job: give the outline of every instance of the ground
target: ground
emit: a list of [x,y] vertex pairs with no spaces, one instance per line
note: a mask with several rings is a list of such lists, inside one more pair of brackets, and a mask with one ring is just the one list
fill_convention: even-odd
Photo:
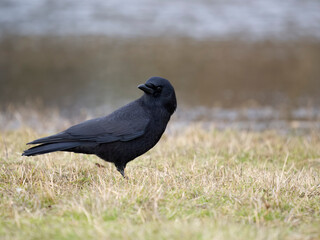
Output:
[[[0,239],[7,239],[160,239],[320,239],[320,135],[316,133],[301,135],[290,133],[283,135],[274,131],[256,132],[204,129],[195,124],[182,131],[165,135],[154,149],[127,165],[126,172],[129,179],[122,178],[113,165],[105,162],[94,156],[66,153],[55,153],[34,157],[21,157],[21,153],[25,148],[25,143],[43,135],[31,129],[23,128],[18,130],[1,132],[0,157]],[[96,162],[106,167],[97,167]]]

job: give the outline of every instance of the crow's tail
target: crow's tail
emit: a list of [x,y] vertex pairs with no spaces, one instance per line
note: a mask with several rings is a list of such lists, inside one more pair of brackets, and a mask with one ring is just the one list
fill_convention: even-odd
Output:
[[81,144],[78,142],[61,142],[59,143],[47,143],[36,146],[24,151],[22,154],[22,156],[32,156],[44,154],[57,151],[64,151],[78,146]]

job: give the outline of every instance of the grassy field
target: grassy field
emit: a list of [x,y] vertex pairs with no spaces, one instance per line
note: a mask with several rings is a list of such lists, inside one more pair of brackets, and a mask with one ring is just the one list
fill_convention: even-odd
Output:
[[[282,136],[275,132],[250,132],[206,130],[194,125],[181,132],[165,136],[153,150],[127,165],[126,172],[130,180],[123,179],[113,165],[104,162],[96,157],[69,153],[57,153],[29,158],[20,156],[26,142],[41,136],[34,131],[29,129],[1,132],[0,157],[0,239],[7,239],[182,239],[320,239],[320,135],[315,133],[310,135],[300,136],[292,135]],[[104,164],[105,168],[97,167],[95,163]]]

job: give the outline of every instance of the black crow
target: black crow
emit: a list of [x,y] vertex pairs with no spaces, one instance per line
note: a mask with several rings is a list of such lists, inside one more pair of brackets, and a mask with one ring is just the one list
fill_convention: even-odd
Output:
[[88,154],[94,154],[106,161],[114,163],[118,171],[125,177],[124,169],[127,163],[146,152],[150,149],[158,142],[166,128],[167,124],[177,107],[175,92],[173,87],[168,80],[160,77],[151,77],[146,83],[138,86],[144,92],[143,96],[132,102],[120,108],[109,115],[102,117],[86,121],[71,127],[64,131],[54,135],[38,139],[27,144],[40,144],[23,152],[22,156],[33,156],[58,151],[64,151]]

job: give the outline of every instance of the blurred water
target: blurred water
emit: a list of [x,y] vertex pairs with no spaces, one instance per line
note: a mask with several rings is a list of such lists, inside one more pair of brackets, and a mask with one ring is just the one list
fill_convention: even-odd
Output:
[[294,107],[316,105],[320,104],[320,42],[305,41],[297,42],[260,42],[250,43],[232,40],[228,41],[199,41],[187,39],[139,39],[123,40],[116,38],[90,36],[86,37],[59,38],[55,37],[12,37],[0,42],[0,109],[9,104],[22,105],[28,102],[39,102],[46,107],[50,106],[66,108],[75,111],[82,107],[95,107],[106,104],[118,106],[128,100],[138,97],[141,93],[135,86],[145,81],[151,76],[162,76],[168,78],[176,88],[180,106],[230,107],[235,108],[243,106],[281,106]]
[[217,129],[232,128],[254,130],[274,129],[286,132],[293,130],[319,131],[320,124],[320,0],[202,0],[196,1],[168,0],[158,1],[152,0],[0,0],[0,129],[14,129],[26,125],[42,131],[56,131],[86,119],[106,114],[141,95],[136,86],[151,76],[159,75],[168,78],[176,88],[179,108],[171,124],[176,130],[192,122],[202,122],[204,127],[214,124]]
[[101,34],[110,36],[133,37],[160,36],[169,35],[174,36],[178,35],[196,38],[221,37],[229,37],[235,35],[248,39],[292,39],[306,36],[320,38],[320,1],[316,0],[231,0],[227,1],[219,0],[203,0],[193,1],[171,0],[154,1],[148,0],[59,0],[0,0],[0,37],[9,34],[16,34],[27,35],[31,34],[42,35],[72,35]]

